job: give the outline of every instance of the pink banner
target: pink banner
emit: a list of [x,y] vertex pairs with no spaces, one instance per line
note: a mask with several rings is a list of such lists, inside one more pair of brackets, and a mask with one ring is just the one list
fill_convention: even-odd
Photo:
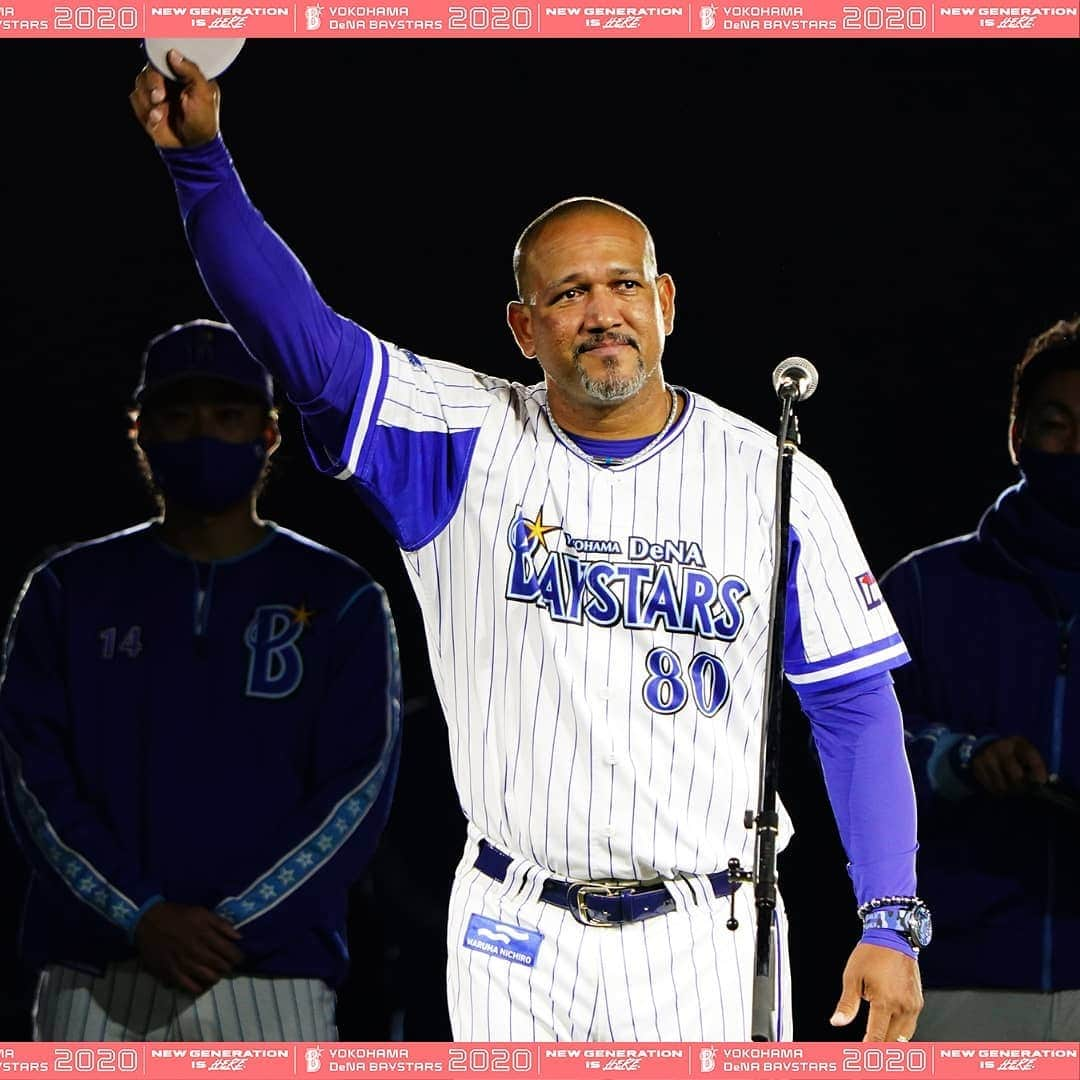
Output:
[[807,0],[803,3],[705,2],[680,3],[528,3],[508,0],[504,3],[438,0],[367,2],[347,0],[255,5],[232,4],[56,3],[49,0],[0,0],[0,37],[129,37],[362,38],[404,37],[467,38],[1080,38],[1080,8],[1075,4],[1024,5],[903,3],[848,3],[843,0]]
[[736,1075],[802,1076],[829,1073],[861,1078],[884,1076],[924,1077],[939,1080],[969,1080],[1009,1072],[1047,1080],[1075,1080],[1080,1074],[1080,1043],[776,1043],[386,1043],[17,1043],[0,1045],[0,1074],[70,1079],[73,1075],[119,1078],[127,1075],[154,1080],[168,1080],[224,1072],[241,1073],[256,1080],[335,1075],[375,1076],[440,1075],[500,1080],[514,1075],[549,1080],[591,1080],[600,1074],[627,1073],[650,1080],[693,1080]]

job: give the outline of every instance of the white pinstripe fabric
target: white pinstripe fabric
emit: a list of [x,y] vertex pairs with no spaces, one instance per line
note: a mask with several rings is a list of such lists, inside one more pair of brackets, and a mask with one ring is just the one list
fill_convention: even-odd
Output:
[[[454,399],[483,396],[490,404],[462,498],[448,526],[427,545],[402,555],[422,609],[433,670],[449,729],[451,760],[463,810],[479,830],[501,849],[526,856],[561,877],[637,879],[722,870],[731,856],[752,863],[754,837],[743,825],[743,812],[756,806],[771,577],[775,447],[766,431],[696,395],[668,435],[635,464],[600,469],[560,440],[543,413],[544,390],[474,381],[467,387],[455,386]],[[507,537],[518,512],[532,520],[542,511],[544,524],[558,527],[529,559],[538,576],[551,559],[587,568],[604,561],[669,575],[684,598],[686,572],[700,571],[714,582],[739,579],[749,591],[737,602],[742,621],[730,640],[663,626],[628,626],[625,617],[606,625],[588,617],[556,618],[548,605],[509,597],[512,555]],[[868,610],[855,580],[868,566],[835,488],[822,468],[800,454],[793,469],[792,523],[802,541],[797,576],[805,663],[818,675],[836,657],[889,640],[897,631],[885,604]],[[651,652],[659,647],[686,672],[697,656],[721,662],[729,680],[728,696],[715,715],[705,715],[690,701],[674,715],[654,712],[643,699]],[[698,545],[701,561],[627,557],[633,537]],[[615,556],[576,552],[568,538],[618,544]],[[780,851],[792,835],[789,817],[781,805]],[[401,364],[414,379],[423,379],[423,370]],[[623,598],[631,587],[620,579],[614,590]],[[569,589],[569,570],[561,571],[562,588]],[[416,391],[425,404],[438,399]]]
[[[566,910],[538,899],[547,872],[518,859],[500,884],[472,867],[478,847],[470,841],[455,877],[448,914],[448,1005],[454,1039],[466,1041],[749,1041],[756,914],[752,887],[742,886],[736,895],[735,912],[741,926],[734,932],[725,927],[731,911],[730,899],[715,897],[707,880],[691,877],[669,883],[677,908],[667,914],[617,928],[581,926]],[[545,935],[532,967],[483,954],[462,945],[471,914],[479,914]],[[786,943],[788,926],[778,897],[779,929],[777,936],[778,1035],[782,1042],[792,1038],[790,975]]]
[[[522,386],[372,341],[388,378],[381,402],[374,378],[359,389],[345,445],[325,448],[398,525],[405,564],[422,611],[432,671],[447,724],[454,780],[473,843],[482,836],[520,861],[501,885],[472,870],[473,846],[455,878],[448,924],[448,1000],[456,1038],[471,1040],[556,1039],[747,1039],[755,915],[751,889],[738,892],[741,930],[727,931],[728,905],[700,886],[674,885],[678,911],[620,929],[583,928],[567,913],[537,900],[544,876],[589,881],[695,878],[725,869],[731,857],[753,866],[755,836],[742,822],[757,803],[774,538],[775,436],[698,394],[681,391],[685,406],[674,426],[634,457],[608,468],[598,466],[549,422],[544,385]],[[902,661],[898,632],[884,602],[874,602],[872,574],[835,488],[824,468],[800,453],[793,462],[791,524],[800,544],[795,576],[799,612],[786,662],[804,681],[823,686]],[[535,967],[496,959],[460,944],[473,913],[545,933]],[[404,445],[435,462],[432,489],[386,484],[381,466],[395,477]],[[448,471],[433,446],[468,457],[463,489],[441,487]],[[782,1032],[789,1032],[786,950],[781,957]],[[791,839],[791,820],[779,802],[778,852]]]
[[134,960],[109,966],[101,977],[59,965],[48,965],[39,978],[33,1009],[33,1038],[37,1041],[209,1041],[336,1041],[336,993],[322,980],[237,976],[225,978],[197,998],[184,991],[169,989]]

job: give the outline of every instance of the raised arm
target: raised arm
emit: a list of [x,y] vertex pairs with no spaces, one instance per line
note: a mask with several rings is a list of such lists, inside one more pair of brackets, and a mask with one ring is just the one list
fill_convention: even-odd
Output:
[[249,200],[220,134],[220,90],[215,80],[206,81],[198,67],[172,50],[168,57],[177,78],[170,81],[148,64],[139,74],[129,100],[138,122],[153,140],[173,180],[188,240],[208,293],[224,318],[235,328],[248,350],[270,369],[294,402],[304,403],[321,396],[336,371],[331,402],[347,412],[371,370],[372,339],[355,324],[334,312],[323,300],[302,264]]
[[129,99],[138,122],[152,139],[173,179],[188,240],[207,291],[224,319],[234,327],[247,349],[272,372],[301,415],[305,439],[317,470],[349,482],[370,502],[399,545],[412,550],[442,529],[459,500],[476,436],[492,399],[490,384],[475,372],[425,359],[380,339],[326,305],[302,264],[254,206],[240,181],[219,131],[219,88],[173,50],[169,57],[178,80],[168,80],[150,66],[141,71]]

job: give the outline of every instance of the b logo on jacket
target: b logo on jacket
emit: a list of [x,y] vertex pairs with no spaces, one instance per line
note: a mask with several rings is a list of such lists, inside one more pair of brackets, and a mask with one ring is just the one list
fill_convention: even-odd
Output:
[[281,604],[259,606],[245,632],[244,639],[250,654],[245,692],[247,696],[274,699],[285,698],[299,687],[303,677],[303,657],[296,643],[314,614],[302,604],[298,607]]

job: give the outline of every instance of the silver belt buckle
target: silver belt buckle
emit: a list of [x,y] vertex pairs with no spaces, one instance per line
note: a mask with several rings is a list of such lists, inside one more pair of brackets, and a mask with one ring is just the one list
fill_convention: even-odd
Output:
[[600,927],[617,928],[622,922],[612,920],[606,916],[596,916],[586,907],[585,899],[588,895],[611,896],[619,896],[628,886],[615,886],[597,883],[583,883],[571,886],[574,906],[571,910],[577,920],[584,925]]

